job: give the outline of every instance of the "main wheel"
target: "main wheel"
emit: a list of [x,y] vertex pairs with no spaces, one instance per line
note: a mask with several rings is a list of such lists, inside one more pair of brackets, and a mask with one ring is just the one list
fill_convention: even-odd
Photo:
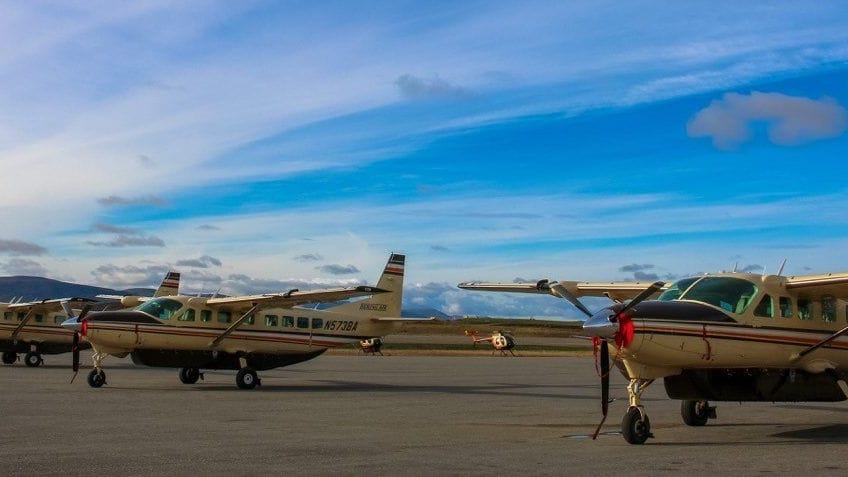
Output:
[[91,387],[96,388],[102,387],[106,381],[105,372],[101,369],[92,369],[88,375],[87,380],[88,383]]
[[9,365],[14,364],[17,359],[17,353],[11,351],[7,351],[2,353],[2,362],[7,365]]
[[41,357],[40,353],[32,351],[27,353],[26,354],[24,360],[26,365],[29,367],[38,367],[43,361]]
[[241,389],[253,389],[259,382],[257,374],[253,369],[248,367],[244,367],[239,370],[236,376],[236,380],[237,386]]
[[180,381],[185,384],[193,384],[197,382],[200,376],[200,372],[198,368],[181,368],[179,375]]
[[650,422],[647,415],[643,415],[639,408],[635,407],[631,407],[625,415],[622,422],[622,433],[624,438],[628,443],[640,445],[644,443],[649,437],[653,437],[650,431]]
[[709,405],[708,401],[683,400],[681,403],[681,413],[684,423],[689,426],[705,426],[709,418]]

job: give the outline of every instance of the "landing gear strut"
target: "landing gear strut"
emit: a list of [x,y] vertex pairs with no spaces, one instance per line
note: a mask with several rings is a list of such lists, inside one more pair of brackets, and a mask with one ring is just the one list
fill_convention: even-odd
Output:
[[708,401],[685,400],[681,402],[681,413],[684,423],[689,426],[693,426],[697,427],[706,425],[708,419],[716,419],[716,414],[715,407],[710,407]]
[[17,353],[11,351],[7,351],[2,353],[2,360],[3,364],[9,365],[14,364],[17,359]]
[[36,351],[31,351],[26,354],[24,360],[26,366],[31,367],[37,367],[42,364],[43,360],[41,354]]
[[648,438],[653,437],[650,431],[650,421],[648,417],[640,403],[641,395],[644,391],[653,381],[653,379],[644,379],[632,378],[627,387],[629,396],[630,406],[622,421],[622,434],[626,441],[631,444],[643,444]]
[[90,371],[87,380],[88,383],[91,387],[96,388],[102,387],[106,382],[106,375],[102,368],[102,360],[108,355],[95,349],[93,351],[92,357],[94,364],[94,369]]

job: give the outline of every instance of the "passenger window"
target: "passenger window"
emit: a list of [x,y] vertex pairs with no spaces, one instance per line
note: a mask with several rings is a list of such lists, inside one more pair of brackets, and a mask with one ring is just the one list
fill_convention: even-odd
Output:
[[201,322],[210,322],[212,314],[211,310],[201,310]]
[[804,320],[811,320],[813,307],[811,301],[807,299],[798,299],[798,311],[799,319]]
[[190,322],[194,322],[196,318],[196,312],[195,310],[190,308],[182,315],[180,316],[179,321]]
[[25,319],[26,313],[24,312],[19,312],[17,315],[17,320],[19,321],[23,321],[24,317]]
[[793,315],[793,311],[791,298],[787,297],[779,297],[779,302],[781,317],[786,318],[791,318]]
[[294,327],[294,317],[290,316],[283,316],[283,322],[282,326],[287,328],[291,328]]
[[13,318],[14,314],[13,312],[4,312],[4,320],[10,320]]
[[772,299],[769,295],[765,295],[761,300],[757,306],[754,311],[754,316],[760,317],[773,318],[773,312]]
[[822,297],[822,317],[823,321],[830,322],[836,322],[836,299],[832,296],[828,295]]
[[55,316],[54,317],[54,322],[55,324],[59,324],[63,323],[66,319],[66,317],[62,315],[57,315]]
[[44,318],[42,314],[35,314],[34,319],[34,321],[39,323],[43,322],[43,318]]
[[249,317],[245,319],[244,324],[251,325],[253,325],[255,322],[255,315],[250,315]]
[[265,325],[268,327],[276,327],[278,323],[278,317],[275,315],[265,315]]
[[323,327],[323,319],[318,318],[314,318],[313,320],[312,318],[312,328],[315,329],[319,329]]
[[230,323],[231,319],[231,313],[228,311],[218,311],[217,314],[217,321],[220,323]]
[[308,328],[309,326],[309,319],[304,317],[298,317],[297,320],[297,327],[300,328]]

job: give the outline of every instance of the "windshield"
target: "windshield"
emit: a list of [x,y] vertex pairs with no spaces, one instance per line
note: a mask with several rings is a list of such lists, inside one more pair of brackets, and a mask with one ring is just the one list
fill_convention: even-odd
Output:
[[700,278],[698,277],[693,277],[680,280],[674,283],[659,296],[656,300],[663,301],[670,301],[678,299],[682,293],[688,289],[692,284]]
[[729,312],[740,314],[744,312],[751,303],[758,290],[752,282],[738,278],[728,277],[704,277],[692,285],[679,299],[684,300],[699,301],[719,307]]
[[135,310],[145,313],[161,320],[168,320],[182,307],[182,303],[173,299],[163,298],[157,298],[146,302],[135,308]]

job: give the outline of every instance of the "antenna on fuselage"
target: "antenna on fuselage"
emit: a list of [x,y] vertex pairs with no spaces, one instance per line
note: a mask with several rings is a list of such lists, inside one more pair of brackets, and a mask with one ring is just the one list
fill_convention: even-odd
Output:
[[787,258],[784,258],[783,262],[782,263],[779,268],[779,271],[777,272],[777,276],[782,276],[784,268],[787,262]]

